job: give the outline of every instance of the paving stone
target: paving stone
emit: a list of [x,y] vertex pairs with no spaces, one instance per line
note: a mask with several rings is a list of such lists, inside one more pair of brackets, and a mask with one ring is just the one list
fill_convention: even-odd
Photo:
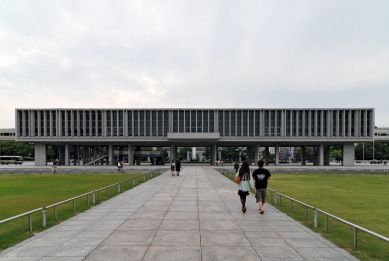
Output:
[[115,260],[138,261],[142,260],[149,246],[113,246],[103,245],[105,246],[100,246],[84,259],[86,261],[100,261]]
[[184,260],[197,261],[201,261],[201,248],[198,246],[150,246],[144,257],[143,261],[180,261]]
[[160,227],[162,220],[158,220],[156,219],[154,220],[128,220],[125,222],[117,229],[118,231],[123,230],[148,230],[155,231]]
[[158,231],[155,236],[151,244],[152,245],[169,245],[190,246],[199,246],[200,244],[200,232],[198,231]]
[[213,261],[217,260],[230,261],[242,260],[249,261],[261,261],[257,254],[252,247],[202,247],[202,261]]

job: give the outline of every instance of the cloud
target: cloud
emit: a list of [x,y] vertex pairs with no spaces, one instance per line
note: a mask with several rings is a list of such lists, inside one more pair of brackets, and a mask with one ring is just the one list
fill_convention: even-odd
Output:
[[347,107],[376,107],[376,126],[389,126],[389,117],[386,116],[389,78],[389,16],[389,3],[385,1],[368,2],[364,1],[274,1],[270,2],[200,1],[97,1],[73,1],[6,2],[0,12],[0,90],[2,95],[0,127],[14,127],[14,108],[143,108],[175,108],[179,107],[224,108],[242,107],[246,108]]

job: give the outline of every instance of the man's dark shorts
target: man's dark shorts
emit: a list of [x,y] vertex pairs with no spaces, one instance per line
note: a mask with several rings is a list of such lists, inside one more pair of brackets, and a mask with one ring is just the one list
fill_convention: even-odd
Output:
[[256,192],[256,201],[257,203],[261,201],[264,203],[265,203],[266,194],[266,190],[268,189],[265,188],[263,189],[257,189]]

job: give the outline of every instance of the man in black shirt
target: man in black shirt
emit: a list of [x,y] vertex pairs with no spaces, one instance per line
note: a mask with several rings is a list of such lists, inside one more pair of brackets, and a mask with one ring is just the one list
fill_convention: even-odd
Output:
[[177,176],[179,176],[180,172],[181,164],[180,160],[177,156],[176,162],[176,166],[175,164]]
[[265,201],[267,185],[271,175],[269,171],[263,167],[265,163],[266,162],[262,159],[258,161],[258,164],[259,168],[255,170],[254,171],[252,175],[254,180],[255,180],[256,192],[256,201],[259,205],[260,214],[264,214],[264,208],[263,208]]

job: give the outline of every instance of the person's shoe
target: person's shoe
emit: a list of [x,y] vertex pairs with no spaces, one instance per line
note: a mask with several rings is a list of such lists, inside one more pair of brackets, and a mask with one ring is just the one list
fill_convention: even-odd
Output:
[[261,209],[260,214],[264,214],[264,210],[262,210]]
[[247,207],[244,207],[243,209],[243,213],[245,213],[247,211]]
[[179,174],[176,175],[179,176]]

